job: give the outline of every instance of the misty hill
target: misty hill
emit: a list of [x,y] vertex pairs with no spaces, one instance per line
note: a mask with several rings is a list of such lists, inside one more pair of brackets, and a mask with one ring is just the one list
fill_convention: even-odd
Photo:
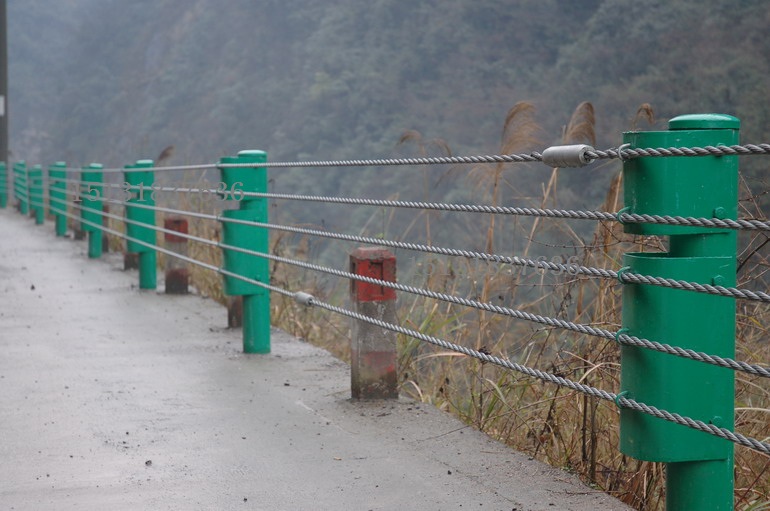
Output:
[[[653,105],[660,126],[670,117],[684,113],[715,111],[737,115],[744,121],[744,141],[766,141],[770,136],[770,106],[765,99],[770,83],[770,12],[762,0],[735,2],[712,0],[578,0],[569,2],[554,0],[366,0],[133,0],[9,0],[12,149],[15,156],[42,163],[65,159],[75,165],[96,160],[116,167],[139,158],[154,158],[166,145],[176,146],[174,164],[207,162],[245,148],[267,149],[272,160],[378,157],[418,152],[417,144],[397,145],[404,130],[418,130],[426,139],[443,138],[454,153],[497,153],[505,112],[518,101],[531,101],[536,107],[535,119],[542,127],[535,150],[557,141],[575,106],[582,101],[591,101],[596,109],[597,148],[617,146],[641,102]],[[336,171],[288,171],[273,173],[278,187],[304,192],[374,193],[366,182],[376,171],[362,171],[354,185]],[[561,187],[580,181],[584,207],[598,207],[611,172],[573,171],[564,174]],[[534,173],[533,190],[538,190],[543,177]],[[405,190],[403,175],[391,184]]]

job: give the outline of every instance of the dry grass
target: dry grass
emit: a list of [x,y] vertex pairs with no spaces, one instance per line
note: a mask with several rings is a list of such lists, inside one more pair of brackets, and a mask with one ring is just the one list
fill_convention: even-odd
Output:
[[[398,337],[402,393],[455,414],[468,424],[541,460],[576,473],[588,483],[643,511],[663,510],[665,498],[665,465],[631,459],[618,451],[618,412],[616,406],[454,353],[438,350],[406,336]],[[479,349],[595,387],[617,392],[619,385],[619,350],[614,342],[577,335],[428,299],[400,296],[398,315],[402,324],[415,330]],[[428,257],[416,263],[412,276],[412,285],[614,330],[620,329],[621,289],[615,282],[439,257]],[[545,246],[537,243],[540,236],[550,241],[558,239],[563,252],[585,266],[619,269],[625,251],[663,251],[661,239],[627,236],[619,223],[599,223],[588,244],[564,221],[516,221],[516,235],[527,241],[520,255],[529,256]],[[299,306],[283,296],[272,297],[272,323],[294,335],[323,346],[345,360],[349,358],[347,319]],[[741,374],[737,376],[736,429],[746,435],[763,440],[770,438],[770,381]],[[736,509],[766,509],[770,496],[770,457],[736,446]],[[768,305],[738,302],[738,359],[765,365],[770,358]],[[344,305],[347,298],[347,282],[329,286],[319,276],[296,267],[271,263],[271,283],[286,289],[308,291],[324,301]],[[768,235],[756,234],[742,241],[739,278],[742,286],[768,289]],[[528,149],[536,138],[532,105],[518,104],[507,114],[500,150],[505,153]],[[501,165],[474,168],[470,178],[492,204],[500,203],[504,188],[512,182]],[[593,142],[594,111],[586,102],[577,108],[561,136],[565,143]],[[310,259],[307,237],[272,233],[271,252],[299,260]],[[193,268],[192,283],[202,293],[224,304],[220,276]],[[557,203],[559,170],[554,168],[539,197],[526,206],[551,207]],[[622,177],[617,170],[601,210],[616,211],[622,207]],[[191,224],[191,234],[218,240],[219,224],[197,220]],[[221,254],[213,247],[191,246],[190,256],[219,266]],[[493,254],[501,227],[488,217],[484,245]],[[183,196],[177,208],[208,212],[214,207]],[[633,124],[655,121],[651,107],[643,104]],[[756,203],[748,199],[741,203],[747,214],[764,219]],[[409,133],[403,141],[425,146],[417,133]],[[430,236],[430,218],[426,215],[426,233]],[[750,191],[744,187],[742,195],[750,199]]]
[[[538,382],[449,353],[437,353],[402,338],[402,364],[405,391],[422,400],[452,411],[469,423],[546,462],[575,471],[588,482],[612,494],[638,509],[655,510],[664,508],[665,476],[663,464],[632,460],[618,452],[618,415],[615,406]],[[413,327],[464,345],[470,345],[596,387],[617,392],[619,385],[619,354],[614,343],[536,328],[484,313],[465,313],[424,300],[419,306],[413,305],[405,318]],[[620,289],[612,282],[563,276],[556,282],[538,274],[510,276],[510,271],[500,266],[484,273],[469,271],[461,283],[454,272],[435,261],[429,266],[439,269],[424,276],[425,287],[461,294],[470,287],[484,301],[507,300],[518,293],[515,308],[617,330],[620,325]],[[619,269],[622,254],[631,251],[663,250],[661,240],[636,238],[623,234],[620,224],[599,224],[591,243],[581,247],[581,265]],[[736,429],[751,437],[765,440],[770,437],[770,386],[766,379],[737,375]],[[736,508],[760,507],[770,499],[770,458],[739,446],[736,450]],[[737,339],[739,359],[766,364],[770,357],[767,304],[739,303]],[[757,234],[748,241],[741,257],[741,285],[767,289],[768,263],[765,234]],[[591,144],[593,115],[590,105],[584,104],[577,109],[564,134],[564,142],[586,141]],[[621,175],[610,185],[602,211],[617,211],[621,205]],[[545,187],[539,207],[546,207],[556,194],[557,168]],[[536,220],[524,234],[529,242],[523,251],[526,256],[541,226]],[[503,179],[498,169],[489,169],[486,176],[493,193]],[[757,204],[751,201],[743,202],[747,215],[764,218]],[[567,243],[582,244],[567,226],[558,226]],[[528,300],[519,291],[529,286],[543,290],[539,297]],[[652,110],[644,104],[636,116],[653,123]],[[487,250],[494,245],[487,236]],[[744,190],[743,197],[752,197],[748,190]],[[493,223],[487,233],[495,232]]]

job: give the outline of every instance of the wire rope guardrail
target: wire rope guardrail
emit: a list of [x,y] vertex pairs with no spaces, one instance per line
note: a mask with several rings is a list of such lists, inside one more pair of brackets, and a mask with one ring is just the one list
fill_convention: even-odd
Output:
[[[690,427],[770,455],[770,444],[746,437],[732,431],[640,403],[626,397],[572,381],[568,379],[522,365],[500,357],[452,343],[414,330],[398,326],[320,301],[311,295],[301,292],[294,292],[247,278],[219,267],[158,247],[152,247],[157,251],[221,274],[247,282],[295,299],[302,305],[317,307],[383,328],[419,339],[439,347],[459,353],[548,382],[608,401],[613,401],[619,406],[634,410],[678,424]],[[286,258],[254,252],[156,226],[154,230],[177,235],[198,242],[228,250],[237,250],[252,255],[290,264],[298,264],[305,268],[330,273],[347,278],[364,281],[381,286],[388,286],[398,290],[450,301],[463,305],[485,309],[491,312],[514,313],[520,311],[508,311],[504,308],[420,289],[304,263]],[[524,319],[533,318],[538,322],[604,338],[616,338],[634,345],[648,347],[653,343],[623,334],[619,335],[605,330],[525,313]],[[141,240],[132,239],[123,233],[93,223],[93,227],[101,227],[104,231],[147,246],[152,246]],[[759,375],[768,376],[768,370],[759,367]],[[101,213],[106,217],[124,220],[120,217],[107,213]],[[78,204],[72,204],[78,209],[83,209]],[[78,219],[73,215],[67,214],[74,219]]]
[[[448,248],[369,237],[343,234],[313,229],[236,220],[226,218],[221,215],[197,214],[182,210],[158,207],[157,211],[212,220],[239,224],[294,233],[367,244],[378,245],[401,249],[480,260],[484,261],[590,277],[618,280],[622,283],[638,283],[696,292],[770,303],[770,294],[760,291],[706,284],[640,274],[631,272],[626,267],[618,271],[573,264],[567,264],[521,258],[516,256],[505,256],[466,250]],[[260,194],[244,192],[229,192],[218,189],[185,188],[169,187],[158,187],[152,189],[158,191],[184,193],[204,193],[219,194],[230,193],[235,196],[266,198],[275,198],[277,194]],[[123,205],[127,203],[111,199],[109,203]],[[131,207],[154,209],[136,203]],[[126,190],[122,185],[110,185],[124,191]]]
[[[295,299],[300,305],[314,306],[383,328],[419,339],[439,347],[456,352],[551,383],[602,399],[616,402],[619,406],[639,411],[678,424],[694,428],[766,454],[770,454],[770,444],[746,437],[726,429],[652,407],[625,397],[519,364],[503,358],[459,345],[410,329],[391,324],[323,302],[304,292],[294,292],[260,282],[228,271],[224,269],[130,237],[125,234],[67,213],[67,217],[84,222],[103,231],[146,246],[167,255],[201,267]],[[358,275],[304,263],[286,258],[244,250],[214,241],[156,226],[154,230],[175,235],[198,242],[228,250],[235,250],[289,264],[298,264],[304,268],[321,271],[394,289],[449,301],[463,305],[508,314],[520,312],[500,307],[441,294]],[[657,344],[626,335],[564,321],[524,313],[523,318],[546,324],[604,338],[617,338],[622,342],[645,347]],[[763,376],[770,376],[767,370],[760,367],[758,372],[746,371]],[[118,216],[101,212],[102,216],[119,220],[126,220]],[[672,354],[679,354],[681,349],[673,348]],[[82,210],[82,206],[73,203],[74,208]],[[729,364],[722,367],[736,368]]]
[[[681,147],[634,149],[621,148],[598,151],[589,145],[557,146],[547,149],[542,153],[534,152],[527,154],[459,156],[408,158],[376,159],[330,160],[279,162],[266,162],[259,166],[269,168],[306,167],[386,166],[442,165],[453,164],[507,163],[527,163],[540,162],[550,166],[561,167],[577,167],[586,165],[596,160],[611,159],[620,159],[625,160],[646,157],[699,156],[763,155],[770,154],[770,144],[756,144],[740,145],[736,144],[729,146]],[[237,168],[239,164],[223,164],[219,168]]]
[[[620,344],[640,347],[743,372],[757,376],[770,378],[770,369],[757,364],[751,364],[724,357],[715,356],[628,335],[622,331],[615,332],[605,329],[552,318],[502,306],[424,289],[360,275],[270,254],[253,251],[165,228],[154,226],[153,230],[225,250],[230,250],[348,279],[358,280],[379,286],[489,312],[565,330],[601,338],[615,340]],[[257,227],[298,232],[292,227],[235,220],[216,215],[203,214],[168,208],[140,205],[140,207],[171,214],[186,215],[215,221],[237,223]],[[584,272],[590,274],[596,271],[607,272],[601,275],[610,278],[619,278],[619,273],[578,266],[528,260],[523,260],[529,267]],[[141,222],[123,218],[109,213],[103,213],[104,217],[125,221],[130,224],[141,225]],[[354,237],[351,241],[371,244],[378,239]],[[126,201],[108,200],[110,204],[127,205]],[[493,256],[496,262],[505,262],[501,256]],[[299,233],[307,234],[306,230],[300,228]],[[647,284],[644,275],[640,283]],[[398,248],[405,248],[399,245],[394,245]]]
[[317,202],[335,204],[364,205],[381,207],[404,208],[452,212],[477,213],[547,218],[601,221],[628,223],[644,223],[743,230],[770,230],[770,222],[757,219],[739,219],[735,220],[714,218],[703,218],[632,214],[624,211],[612,212],[513,207],[470,204],[460,204],[408,201],[300,195],[273,193],[263,193],[243,192],[244,197],[252,197]]
[[[662,286],[733,297],[763,301],[770,301],[770,297],[766,293],[692,283],[630,273],[573,265],[568,265],[501,256],[458,250],[388,241],[377,238],[371,238],[341,235],[336,235],[328,232],[249,222],[239,222],[246,225],[283,230],[291,232],[321,236],[334,237],[363,243],[380,244],[397,248],[404,248],[441,254],[475,258],[493,262],[502,262],[524,266],[598,277],[617,279],[623,282],[641,283]],[[412,203],[395,201],[373,201],[350,199],[339,199],[345,203],[350,203],[415,207],[423,207],[428,203]],[[181,188],[177,187],[152,187],[152,191],[198,193],[224,193],[222,189]],[[243,192],[241,196],[271,198],[299,198],[307,200],[305,196],[294,196],[282,194],[263,194]],[[485,206],[475,206],[459,205],[459,211],[479,211]],[[220,216],[208,215],[199,215],[199,217],[220,221],[231,221]],[[64,179],[63,181],[76,184],[89,185],[96,183]],[[162,211],[179,214],[187,214],[190,212],[168,209],[156,209]],[[204,166],[197,165],[193,166],[174,167],[174,169],[191,169],[200,168]],[[334,198],[313,197],[309,200],[320,200],[334,202]],[[112,184],[108,186],[126,191],[125,185]],[[111,203],[125,205],[126,202],[110,200]],[[507,212],[511,208],[497,208],[498,211]],[[139,204],[134,207],[145,207]]]
[[[569,219],[631,223],[642,223],[726,229],[770,231],[770,221],[755,219],[723,219],[631,214],[625,211],[613,212],[498,206],[475,204],[458,204],[415,201],[401,201],[374,199],[266,193],[247,192],[239,189],[203,188],[155,186],[146,189],[147,194],[160,192],[197,194],[210,196],[228,194],[239,197],[292,200],[351,205],[364,205],[380,207],[404,208],[451,212],[478,213],[560,219]],[[112,183],[103,185],[128,193],[129,186]],[[78,184],[77,180],[64,180],[69,183]]]
[[439,347],[475,358],[481,361],[519,372],[535,378],[580,392],[593,397],[615,402],[619,407],[637,411],[703,432],[758,451],[765,454],[770,454],[770,444],[735,433],[730,430],[653,407],[626,397],[623,393],[616,394],[522,365],[494,355],[462,346],[413,330],[388,323],[319,301],[313,297],[301,292],[297,297],[299,303],[303,305],[315,306],[390,330],[419,339]]
[[[129,236],[125,233],[104,226],[98,223],[83,219],[70,213],[64,213],[68,218],[82,222],[92,227],[101,229],[102,231],[119,237],[127,241],[133,242],[168,256],[176,258],[183,261],[250,284],[262,287],[268,290],[293,298],[296,294],[275,286],[271,286],[259,281],[228,271],[221,267],[204,262],[152,244],[140,239]],[[155,231],[170,233],[187,238],[183,233],[164,228],[156,227]],[[103,216],[117,219],[126,220],[111,214],[102,213]],[[209,240],[192,236],[189,238],[201,242]],[[130,221],[127,223],[132,223],[136,225],[142,225],[141,222]],[[75,205],[77,210],[80,206]]]
[[[573,381],[569,379],[525,366],[483,351],[476,350],[380,320],[320,301],[308,293],[291,291],[255,280],[224,269],[130,237],[125,234],[67,213],[68,217],[88,224],[103,231],[146,246],[167,255],[218,273],[294,299],[301,305],[317,307],[427,342],[433,345],[508,369],[600,399],[614,402],[620,407],[642,412],[648,415],[695,429],[766,454],[770,455],[770,444],[733,432],[728,429],[709,424],[650,406],[625,397],[623,393],[617,394]],[[301,265],[319,271],[328,271],[347,278],[365,281],[378,285],[391,286],[398,290],[414,293],[417,289],[389,282],[312,265]],[[155,226],[155,231],[174,234],[195,241],[229,250],[243,250],[206,239]],[[244,251],[248,254],[292,264],[301,262],[271,255]],[[613,333],[598,329],[590,334],[608,338],[617,337]],[[118,216],[101,212],[102,216],[121,220],[125,220]],[[441,294],[431,292],[430,297],[439,298]],[[74,208],[82,210],[82,206],[73,203]],[[468,306],[472,301],[457,302]],[[489,311],[494,311],[498,307],[491,307]],[[577,330],[584,334],[590,331]]]
[[[250,151],[214,164],[153,168],[157,170],[219,169],[223,181],[217,189],[155,186],[151,175],[148,189],[152,201],[141,205],[141,172],[150,172],[151,163],[139,168],[106,169],[102,172],[124,172],[126,184],[101,183],[101,171],[95,182],[80,168],[81,180],[67,180],[80,187],[123,190],[126,200],[97,197],[106,203],[125,206],[126,219],[74,201],[72,207],[81,212],[80,223],[99,231],[117,235],[152,252],[163,253],[224,275],[227,295],[241,295],[264,310],[262,290],[292,297],[300,304],[315,306],[389,331],[405,335],[601,399],[614,401],[621,409],[621,451],[636,458],[669,463],[675,481],[694,477],[680,475],[702,460],[721,460],[717,479],[700,477],[698,484],[709,502],[715,499],[726,501],[725,479],[732,466],[732,450],[643,418],[661,419],[770,455],[770,444],[732,432],[734,401],[725,373],[716,373],[724,368],[770,378],[770,370],[762,365],[736,361],[729,346],[731,325],[723,320],[733,298],[770,303],[770,294],[734,287],[736,230],[770,231],[770,223],[760,219],[737,219],[737,192],[730,182],[738,174],[735,156],[770,154],[770,144],[737,145],[737,120],[726,116],[686,116],[671,120],[669,132],[645,132],[626,134],[627,145],[658,149],[635,149],[627,146],[600,152],[591,147],[549,148],[541,154],[497,156],[315,161],[267,163],[264,153]],[[621,222],[627,233],[670,237],[670,252],[628,254],[620,271],[430,246],[270,223],[266,216],[268,198],[356,205]],[[347,198],[266,193],[266,170],[272,167],[318,167],[540,162],[553,166],[582,166],[597,159],[623,159],[629,207],[616,213]],[[266,242],[269,230],[466,258],[623,282],[624,312],[623,329],[613,331],[402,284],[390,280],[335,269],[268,253]],[[294,292],[272,285],[264,264],[255,261],[283,263],[367,284],[588,335],[618,341],[622,360],[621,392],[615,394],[434,337],[379,318],[327,304],[302,291]],[[684,182],[661,188],[641,184],[640,175],[654,184],[660,169],[654,161],[662,157],[710,157],[699,163],[698,171],[682,173],[702,179],[715,190],[712,196],[694,196],[690,189],[708,188]],[[239,209],[228,209],[216,215],[155,206],[154,199],[157,192],[206,194],[240,202]],[[154,226],[155,211],[219,222],[223,230],[222,242]],[[222,268],[154,245],[154,235],[161,232],[221,249],[225,257]],[[682,310],[704,312],[718,324],[708,331],[658,305],[666,295]],[[684,389],[688,380],[710,385],[707,398],[660,396],[660,387]],[[125,221],[128,231],[137,227],[153,232],[153,239],[121,232],[101,225],[103,218]],[[29,186],[34,179],[17,189],[17,198],[37,207],[44,197]],[[702,508],[703,496],[696,503],[678,487],[673,487],[669,503],[687,502],[686,508]],[[153,220],[130,218],[129,211],[148,211]],[[696,142],[685,148],[667,145],[669,140]],[[49,202],[61,205],[61,199],[51,192]],[[648,326],[650,316],[659,320]]]
[[[173,171],[236,168],[348,167],[393,166],[478,164],[485,163],[530,163],[539,162],[551,166],[578,167],[598,160],[613,159],[627,160],[644,157],[711,156],[741,156],[770,154],[770,143],[722,146],[651,148],[630,149],[622,146],[616,149],[596,150],[589,145],[554,146],[544,150],[542,154],[538,152],[514,154],[402,158],[384,158],[366,159],[263,162],[256,166],[240,163],[198,164],[154,167],[156,171]],[[119,168],[106,168],[104,173],[129,173],[137,170]],[[69,169],[77,172],[81,169]]]
[[[646,347],[654,350],[766,377],[770,376],[770,372],[765,367],[735,361],[729,358],[715,357],[706,354],[658,343],[624,334],[544,317],[490,304],[484,304],[471,300],[457,298],[447,295],[372,279],[360,278],[375,284],[429,297],[539,323],[547,326],[564,328],[576,332],[610,339],[614,338],[622,344]],[[464,251],[449,251],[435,247],[422,247],[396,243],[389,245],[399,248],[415,248],[443,254],[477,257],[481,256],[487,261],[518,263],[533,267],[580,273],[609,278],[618,278],[623,281],[646,283],[661,285],[655,277],[631,275],[599,269],[528,260],[471,253]],[[327,235],[331,233],[227,219],[219,215],[194,214],[196,217],[225,222],[230,221],[263,228],[285,229],[291,232],[318,235]],[[267,255],[262,256],[270,259],[301,266],[313,270],[354,278],[354,275],[317,266],[299,263],[283,258]],[[138,207],[182,215],[190,213],[185,211],[151,206],[138,205]],[[342,235],[345,240],[363,243],[378,243],[380,239],[357,237],[346,237]],[[239,251],[253,255],[261,255],[255,252],[228,246],[220,243],[207,242],[224,249]],[[673,281],[668,285],[680,289],[693,288],[696,284]],[[184,238],[206,243],[206,240],[188,235],[179,235]],[[110,200],[114,204],[127,205],[125,201]],[[159,232],[170,233],[174,231],[157,228]],[[199,189],[186,189],[183,191],[199,191]],[[180,191],[179,189],[167,188],[171,191]],[[113,215],[106,215],[116,219],[120,218]]]
[[[644,223],[725,229],[770,231],[770,221],[755,219],[700,218],[663,215],[636,214],[625,211],[614,212],[499,206],[472,204],[460,204],[356,198],[249,192],[238,190],[207,189],[183,187],[154,186],[147,188],[147,193],[158,192],[207,194],[219,194],[228,193],[245,197],[292,200],[354,205],[365,205],[383,207],[419,209],[438,211],[525,216],[545,218],[603,221],[626,223]],[[214,164],[208,165],[207,164],[154,168],[154,170],[190,170],[220,168]],[[281,162],[277,164],[266,164],[267,167],[276,166],[286,167],[303,166],[301,162]],[[125,183],[104,185],[127,192],[129,188]],[[125,173],[140,172],[142,169],[123,169]],[[76,185],[76,180],[65,180]],[[231,165],[224,168],[239,168]],[[114,171],[122,169],[108,169]]]

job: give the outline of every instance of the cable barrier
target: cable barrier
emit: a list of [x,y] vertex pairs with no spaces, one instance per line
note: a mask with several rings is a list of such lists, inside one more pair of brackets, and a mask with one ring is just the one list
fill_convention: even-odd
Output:
[[[49,167],[47,182],[39,164],[28,169],[25,161],[13,164],[13,187],[0,190],[12,194],[20,212],[43,224],[46,202],[60,237],[67,233],[67,219],[88,234],[89,258],[101,257],[104,234],[124,239],[127,253],[138,253],[140,288],[156,288],[157,253],[223,275],[225,295],[242,297],[244,352],[270,352],[270,292],[293,298],[300,307],[313,307],[352,319],[352,395],[359,398],[397,397],[395,335],[401,335],[617,405],[620,412],[620,450],[636,459],[666,463],[669,472],[667,500],[670,509],[711,509],[715,502],[733,506],[733,444],[770,455],[770,443],[735,432],[735,371],[761,378],[770,378],[769,365],[735,360],[736,300],[770,304],[770,293],[736,286],[737,232],[770,232],[770,222],[761,218],[737,218],[738,156],[770,155],[770,144],[738,145],[739,121],[734,117],[710,114],[672,118],[667,131],[626,133],[622,147],[600,151],[585,145],[550,147],[541,153],[457,157],[269,162],[263,151],[245,151],[212,164],[157,167],[149,159],[121,168],[104,168],[96,163],[82,169],[69,168],[61,161]],[[268,169],[295,167],[342,167],[541,163],[555,167],[580,167],[605,158],[623,161],[625,207],[619,211],[588,211],[269,193],[267,187]],[[268,201],[331,203],[352,208],[367,207],[618,223],[631,235],[667,237],[668,252],[626,253],[620,267],[606,268],[387,239],[270,222]],[[457,307],[493,314],[583,336],[617,341],[621,363],[620,392],[612,392],[516,362],[482,348],[471,348],[398,323],[393,309],[397,293],[438,301]],[[516,307],[400,283],[395,278],[395,258],[390,249],[555,273],[577,279],[599,279],[623,286],[623,327],[615,330],[532,313]],[[348,268],[340,269],[269,252],[269,234],[278,232],[368,246],[352,250]],[[271,280],[270,263],[287,265],[351,282],[351,308],[343,308],[316,297],[305,289],[288,289]],[[221,181],[216,188],[155,185],[157,172],[218,169]],[[215,214],[157,205],[158,197],[183,195],[220,198],[227,206]],[[171,217],[208,221],[220,226],[221,240],[203,237],[155,220],[158,213]],[[157,245],[159,234],[179,244],[192,243],[221,251],[222,265],[192,258],[186,251]],[[117,174],[124,183],[105,182],[104,176]],[[8,176],[4,166],[0,170],[3,186]],[[125,226],[123,230],[108,226],[108,221]]]

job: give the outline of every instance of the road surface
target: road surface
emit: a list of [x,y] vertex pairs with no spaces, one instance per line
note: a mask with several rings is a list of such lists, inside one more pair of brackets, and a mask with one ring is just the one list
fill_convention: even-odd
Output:
[[530,460],[430,406],[409,401],[360,403],[349,401],[349,368],[327,353],[274,329],[271,355],[242,355],[240,331],[226,330],[226,310],[212,301],[196,296],[170,296],[136,289],[137,273],[122,271],[122,258],[112,253],[99,260],[86,259],[87,243],[54,237],[52,223],[41,226],[9,209],[0,212],[0,510],[450,510],[465,509],[533,511],[630,509],[614,499],[583,485],[570,474]]

